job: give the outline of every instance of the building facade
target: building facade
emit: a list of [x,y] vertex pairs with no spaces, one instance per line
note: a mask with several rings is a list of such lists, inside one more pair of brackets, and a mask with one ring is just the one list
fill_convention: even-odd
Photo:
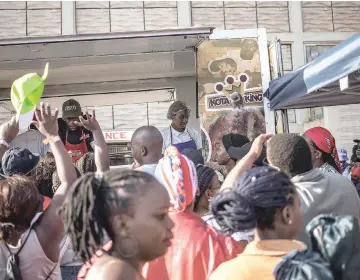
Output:
[[[266,28],[268,41],[279,39],[282,44],[283,67],[285,73],[294,70],[315,58],[333,46],[360,30],[360,2],[350,1],[295,1],[291,2],[281,1],[143,1],[96,1],[92,2],[58,1],[16,1],[4,2],[0,1],[0,39],[29,36],[44,36],[76,34],[150,30],[175,27],[206,26],[213,26],[220,29],[233,29]],[[290,131],[300,133],[309,127],[316,125],[322,125],[328,127],[339,140],[340,145],[349,149],[351,143],[350,139],[360,132],[349,120],[357,117],[358,105],[327,108],[318,108],[293,111],[289,111]],[[344,114],[352,112],[350,116]]]

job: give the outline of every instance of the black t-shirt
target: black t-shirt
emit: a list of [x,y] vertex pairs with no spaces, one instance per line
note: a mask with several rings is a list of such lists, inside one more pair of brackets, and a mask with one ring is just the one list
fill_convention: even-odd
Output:
[[66,123],[63,119],[59,118],[58,119],[58,123],[59,135],[63,143],[65,144],[66,138],[66,133],[68,130],[68,134],[67,141],[71,144],[80,144],[82,140],[81,137],[83,132],[86,137],[86,141],[87,147],[89,152],[93,152],[94,139],[93,136],[92,132],[82,127],[78,127],[75,131],[71,131],[67,129],[67,127]]

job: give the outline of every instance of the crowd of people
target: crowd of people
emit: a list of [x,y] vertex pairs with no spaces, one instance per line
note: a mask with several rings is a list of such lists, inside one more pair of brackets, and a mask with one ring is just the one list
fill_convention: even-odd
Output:
[[10,146],[20,130],[15,118],[0,126],[1,179],[0,184],[0,279],[49,280],[95,279],[160,280],[305,279],[360,279],[360,235],[359,231],[360,203],[357,191],[350,177],[341,174],[346,168],[343,155],[339,157],[334,137],[326,129],[319,127],[308,130],[301,136],[294,134],[262,134],[251,141],[245,136],[234,134],[223,135],[217,158],[225,165],[226,173],[204,161],[201,152],[201,136],[194,130],[187,128],[190,111],[184,102],[176,101],[169,107],[168,117],[172,124],[161,133],[155,126],[142,126],[132,134],[131,147],[135,163],[132,169],[110,169],[110,160],[107,146],[95,113],[82,115],[80,104],[71,99],[63,107],[63,117],[59,121],[57,108],[53,114],[49,104],[40,103],[33,125],[49,148],[45,155],[37,155],[25,148]]

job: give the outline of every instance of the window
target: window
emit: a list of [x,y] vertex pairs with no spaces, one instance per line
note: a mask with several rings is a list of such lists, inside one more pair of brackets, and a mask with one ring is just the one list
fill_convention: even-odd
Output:
[[[318,57],[331,49],[334,45],[307,45],[306,47],[305,45],[306,57],[306,63],[308,63],[312,61]],[[320,119],[324,118],[323,117],[323,109],[322,107],[319,107],[315,108],[310,108],[309,116],[309,120],[312,121]]]

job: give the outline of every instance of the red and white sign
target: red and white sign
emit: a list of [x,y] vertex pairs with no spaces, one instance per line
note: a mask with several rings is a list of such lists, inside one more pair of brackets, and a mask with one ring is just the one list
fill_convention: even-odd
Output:
[[103,132],[104,137],[106,142],[130,142],[132,137],[133,131],[105,131],[107,132]]

